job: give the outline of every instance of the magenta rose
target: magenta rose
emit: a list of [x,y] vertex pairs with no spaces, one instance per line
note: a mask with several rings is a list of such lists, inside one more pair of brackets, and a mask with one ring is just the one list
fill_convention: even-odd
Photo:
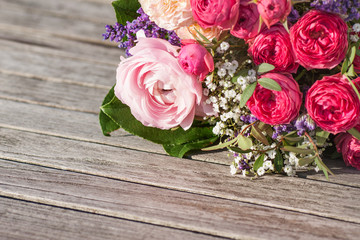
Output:
[[346,54],[348,46],[347,33],[348,28],[345,22],[338,15],[316,10],[311,10],[293,25],[290,30],[290,38],[297,58],[299,63],[308,70],[313,69],[331,69],[338,65],[344,58]]
[[132,115],[144,125],[164,129],[170,129],[179,125],[185,130],[191,127],[195,115],[195,111],[210,109],[203,106],[202,86],[195,76],[186,73],[179,64],[177,58],[179,48],[172,45],[163,39],[153,38],[139,38],[136,46],[130,49],[131,57],[122,60],[117,69],[117,80],[115,88],[115,94],[122,102],[130,107]]
[[218,26],[220,28],[224,30],[228,30],[232,28],[236,23],[239,12],[239,8],[240,0],[190,0],[191,5],[194,18],[202,28],[209,28],[214,26]]
[[336,136],[335,140],[337,151],[341,153],[344,161],[347,166],[351,166],[359,170],[360,170],[360,141],[348,133],[340,133],[340,134]]
[[291,74],[268,73],[261,76],[261,78],[270,78],[274,80],[281,86],[282,90],[280,91],[276,91],[267,89],[258,84],[251,98],[248,100],[247,105],[253,115],[263,122],[271,125],[286,124],[290,123],[290,121],[297,117],[301,106],[302,100],[302,93],[300,92],[298,83],[294,80]]
[[291,0],[258,0],[257,3],[257,8],[264,22],[267,26],[269,28],[273,25],[280,21],[285,21],[287,17],[291,11]]
[[275,66],[274,72],[283,72],[296,73],[299,65],[296,63],[296,59],[290,40],[289,34],[286,30],[282,25],[275,25],[270,28],[265,30],[258,35],[250,44],[250,49],[249,47],[248,52],[252,57],[255,64],[266,63],[271,64]]
[[206,48],[199,44],[195,41],[191,42],[193,43],[187,44],[182,46],[178,56],[178,60],[181,66],[187,73],[192,74],[199,76],[200,81],[203,81],[208,73],[214,71],[214,64],[212,56],[206,49]]
[[[354,90],[353,90],[346,77],[339,74],[330,76],[326,76],[314,83],[307,93],[306,97],[305,106],[310,116],[318,126],[327,131],[334,134],[347,131],[355,126],[359,123],[360,111],[360,101]],[[360,82],[360,78],[356,78],[353,83]]]
[[245,40],[253,38],[259,33],[261,29],[259,28],[260,22],[259,13],[257,9],[257,5],[256,4],[249,1],[245,3],[241,2],[240,7],[239,16],[237,21],[234,27],[231,31],[230,33],[234,36]]

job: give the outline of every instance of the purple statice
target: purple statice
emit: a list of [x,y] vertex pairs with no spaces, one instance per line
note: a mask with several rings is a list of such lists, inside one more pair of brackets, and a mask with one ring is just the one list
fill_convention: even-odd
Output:
[[297,130],[297,128],[292,124],[280,124],[282,125],[277,125],[273,127],[274,131],[272,137],[274,139],[275,139],[280,135],[281,135]]
[[316,126],[313,120],[307,115],[301,115],[296,121],[295,119],[294,126],[296,127],[299,136],[303,135],[304,133],[308,131],[312,131],[315,130]]
[[141,8],[136,12],[141,15],[135,19],[131,22],[127,22],[125,26],[121,24],[117,23],[113,26],[107,25],[105,26],[106,32],[102,35],[104,40],[110,39],[110,41],[119,42],[119,48],[126,49],[126,55],[130,56],[129,50],[135,45],[136,37],[136,33],[142,29],[147,37],[164,39],[168,41],[173,45],[180,46],[180,40],[174,31],[169,31],[156,25],[153,21],[150,20],[148,14],[147,16]]
[[288,16],[288,21],[292,23],[296,22],[300,17],[300,15],[298,11],[293,7],[292,8],[290,14]]
[[240,116],[240,120],[245,123],[248,124],[250,124],[258,120],[255,116],[250,114],[251,115],[244,115]]
[[315,8],[316,9],[329,12],[335,13],[341,15],[344,19],[345,21],[349,21],[356,20],[360,19],[360,1],[358,0],[316,0],[312,2],[311,2],[310,6]]

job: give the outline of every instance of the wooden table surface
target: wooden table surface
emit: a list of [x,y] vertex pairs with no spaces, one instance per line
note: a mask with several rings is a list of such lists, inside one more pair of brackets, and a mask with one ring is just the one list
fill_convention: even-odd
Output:
[[249,239],[360,239],[360,172],[345,166],[342,160],[326,162],[336,173],[327,182],[321,173],[310,172],[293,178],[275,175],[263,177],[257,180],[229,175],[229,165],[232,160],[226,152],[210,153],[196,153],[183,160],[167,156],[159,145],[153,144],[120,130],[111,137],[103,137],[98,122],[98,112],[103,98],[115,81],[115,70],[122,52],[114,45],[101,40],[105,24],[114,24],[115,16],[109,0],[0,0],[0,225],[0,239],[192,239],[217,239],[226,238]]

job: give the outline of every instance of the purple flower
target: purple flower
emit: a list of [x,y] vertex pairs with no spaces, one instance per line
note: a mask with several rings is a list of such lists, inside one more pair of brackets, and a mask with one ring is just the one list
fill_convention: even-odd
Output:
[[136,33],[142,29],[145,33],[146,37],[153,38],[159,38],[167,40],[173,45],[180,46],[180,40],[174,31],[168,31],[165,29],[158,27],[154,22],[150,21],[149,16],[145,14],[141,7],[137,12],[140,16],[135,19],[131,22],[127,22],[125,26],[121,24],[117,23],[113,26],[107,25],[105,26],[106,32],[102,35],[104,40],[110,39],[110,41],[119,42],[119,48],[122,48],[126,50],[126,56],[130,56],[129,50],[135,45],[136,37]]

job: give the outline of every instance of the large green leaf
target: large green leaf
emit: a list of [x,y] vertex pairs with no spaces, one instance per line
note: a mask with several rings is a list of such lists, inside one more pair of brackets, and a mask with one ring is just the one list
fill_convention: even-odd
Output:
[[[120,127],[132,134],[136,135],[156,143],[162,144],[168,153],[173,156],[182,157],[188,150],[199,149],[214,143],[218,137],[213,134],[211,126],[195,121],[192,127],[186,131],[181,128],[177,128],[176,130],[163,130],[151,127],[147,127],[133,117],[129,107],[121,102],[116,96],[113,96],[112,100],[101,107],[102,112],[115,123]],[[103,129],[107,129],[106,125]]]
[[215,136],[212,138],[203,140],[192,142],[176,145],[163,145],[163,147],[168,154],[172,156],[181,157],[183,157],[188,151],[193,150],[201,149],[210,145],[214,143],[218,138],[219,137]]
[[[110,133],[120,128],[120,126],[109,117],[102,111],[100,111],[99,116],[99,120],[103,134],[106,136],[110,136]],[[114,87],[112,87],[106,96],[102,104],[103,105],[110,103],[114,96]]]
[[112,2],[112,7],[113,5],[116,14],[117,22],[123,25],[125,25],[127,21],[131,22],[133,20],[139,16],[140,15],[135,12],[141,7],[138,1],[139,0],[117,0]]

